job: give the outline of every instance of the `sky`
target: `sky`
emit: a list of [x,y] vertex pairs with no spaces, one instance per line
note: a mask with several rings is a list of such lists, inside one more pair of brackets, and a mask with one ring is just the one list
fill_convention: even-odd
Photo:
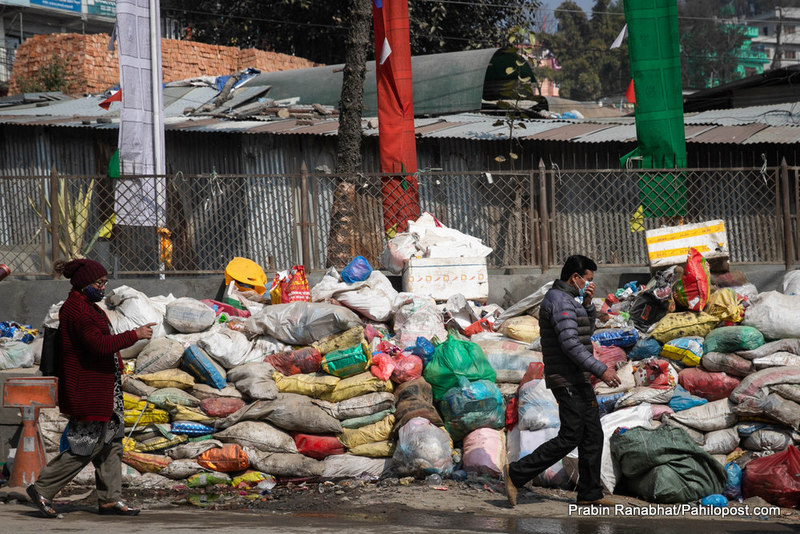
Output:
[[[564,0],[541,0],[542,6],[544,8],[553,10],[559,6]],[[587,16],[595,2],[595,0],[573,0],[583,9],[587,12]],[[552,11],[550,11],[550,15],[548,17],[548,21],[554,18],[552,16]]]

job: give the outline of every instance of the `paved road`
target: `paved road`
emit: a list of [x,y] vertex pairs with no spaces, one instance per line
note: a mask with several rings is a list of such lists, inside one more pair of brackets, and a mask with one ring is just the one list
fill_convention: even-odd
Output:
[[448,513],[425,511],[394,513],[369,513],[370,504],[365,503],[365,512],[346,515],[331,512],[282,514],[265,512],[214,511],[181,507],[172,509],[146,510],[139,516],[132,518],[98,516],[91,507],[71,506],[61,519],[42,519],[31,505],[23,504],[0,504],[0,533],[4,534],[97,532],[103,534],[148,534],[166,532],[173,534],[195,534],[199,531],[213,531],[217,534],[244,534],[248,531],[267,532],[323,534],[337,532],[379,533],[400,532],[420,533],[425,532],[520,532],[540,534],[626,534],[645,531],[649,534],[785,533],[798,531],[796,526],[766,521],[747,522],[704,519],[583,518],[568,518],[504,517],[463,513]]

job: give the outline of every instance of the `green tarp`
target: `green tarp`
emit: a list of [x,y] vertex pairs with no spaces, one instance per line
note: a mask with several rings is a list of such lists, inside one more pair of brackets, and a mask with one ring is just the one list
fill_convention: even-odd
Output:
[[644,500],[657,503],[685,503],[697,500],[709,495],[721,493],[727,479],[725,468],[708,453],[697,446],[683,429],[672,426],[663,425],[656,429],[636,427],[610,437],[611,453],[620,466],[623,477],[617,486]]

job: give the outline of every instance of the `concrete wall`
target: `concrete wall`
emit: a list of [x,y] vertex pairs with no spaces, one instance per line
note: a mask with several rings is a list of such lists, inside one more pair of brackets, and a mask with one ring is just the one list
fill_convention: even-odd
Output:
[[[24,280],[11,277],[0,282],[0,302],[4,303],[0,320],[12,320],[25,324],[40,326],[50,306],[66,298],[70,288],[68,280]],[[190,278],[169,278],[162,280],[153,277],[122,279],[110,278],[109,289],[126,284],[151,296],[172,294],[176,297],[214,298],[224,283],[222,274]],[[538,269],[519,269],[489,270],[489,302],[507,307],[559,276],[560,268],[543,273]],[[649,270],[644,267],[601,267],[595,275],[598,296],[612,292],[633,279],[643,284],[650,278]],[[734,265],[730,269],[743,271],[761,292],[778,289],[785,271],[782,265]],[[312,286],[322,278],[324,271],[312,271],[307,274]],[[397,290],[401,290],[401,280],[399,276],[388,276]]]

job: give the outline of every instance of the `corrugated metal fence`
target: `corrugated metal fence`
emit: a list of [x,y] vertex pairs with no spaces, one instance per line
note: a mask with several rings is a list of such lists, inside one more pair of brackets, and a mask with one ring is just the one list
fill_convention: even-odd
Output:
[[492,267],[537,266],[544,268],[561,264],[568,255],[580,252],[608,265],[647,265],[645,234],[638,229],[717,219],[725,219],[733,262],[798,264],[800,245],[798,208],[800,204],[800,168],[690,169],[675,171],[599,170],[544,170],[517,172],[426,172],[402,180],[374,174],[345,177],[328,174],[277,175],[182,175],[117,179],[65,176],[0,176],[0,263],[9,264],[14,275],[50,275],[54,259],[83,255],[101,261],[120,275],[164,273],[180,275],[221,272],[233,256],[249,257],[270,271],[301,263],[311,270],[343,265],[356,255],[363,255],[375,266],[381,266],[388,228],[401,221],[386,221],[385,186],[392,179],[407,192],[396,201],[414,204],[415,189],[420,213],[429,212],[445,225],[481,239],[495,251],[486,259]]

